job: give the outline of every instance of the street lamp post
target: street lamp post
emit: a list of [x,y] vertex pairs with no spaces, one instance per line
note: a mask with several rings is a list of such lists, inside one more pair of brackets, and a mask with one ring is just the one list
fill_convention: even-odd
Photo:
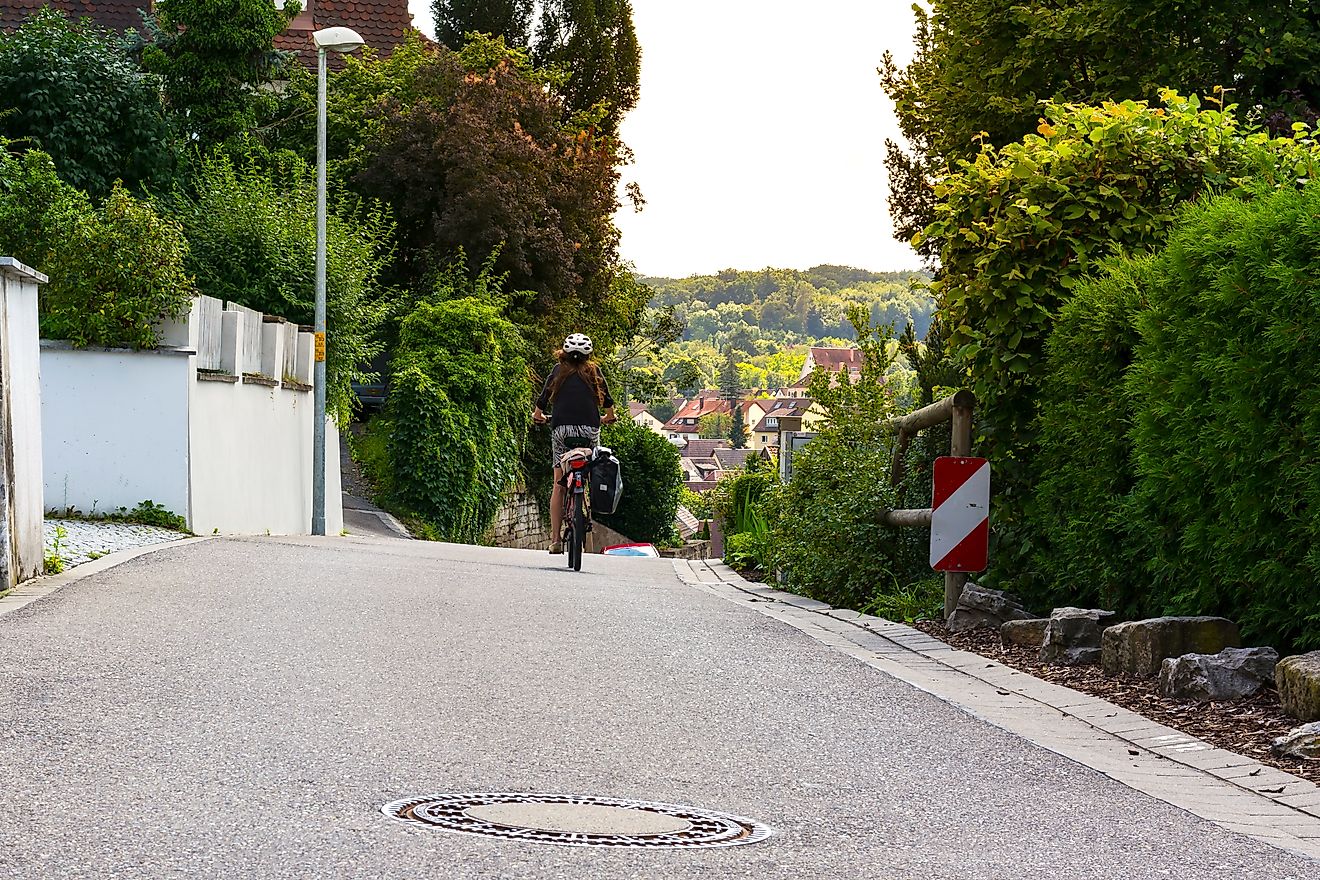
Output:
[[326,314],[326,132],[327,50],[345,53],[355,51],[365,43],[360,35],[347,27],[333,27],[316,31],[312,35],[318,51],[317,148],[317,186],[314,323],[315,339],[314,390],[312,535],[326,534],[325,515],[326,340],[327,321]]

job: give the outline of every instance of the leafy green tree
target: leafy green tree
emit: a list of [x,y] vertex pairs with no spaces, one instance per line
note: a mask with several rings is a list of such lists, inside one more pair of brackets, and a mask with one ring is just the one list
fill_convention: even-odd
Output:
[[538,28],[535,50],[537,65],[557,66],[570,72],[562,92],[569,109],[595,121],[605,135],[615,135],[623,116],[636,105],[639,97],[641,51],[632,20],[631,0],[546,0]]
[[601,443],[611,448],[620,462],[624,483],[624,490],[618,511],[611,515],[598,515],[602,522],[636,541],[668,544],[676,539],[675,519],[683,478],[678,449],[660,435],[626,418],[603,428]]
[[648,309],[644,314],[637,330],[632,339],[617,348],[602,364],[612,384],[622,388],[621,403],[636,400],[645,401],[664,397],[666,393],[665,383],[657,370],[650,369],[652,359],[659,350],[679,339],[684,331],[684,324],[675,317],[673,307],[661,309]]
[[158,0],[154,7],[154,41],[143,47],[143,65],[163,77],[168,102],[185,134],[203,148],[233,139],[254,129],[259,115],[268,111],[278,99],[268,87],[284,66],[284,56],[274,48],[274,37],[283,31],[302,7],[294,0],[278,8],[269,0]]
[[730,414],[723,412],[713,412],[698,418],[698,436],[702,439],[721,439],[726,438],[731,434],[732,422]]
[[[1292,121],[1314,122],[1320,98],[1320,21],[1313,4],[1254,0],[1226,3],[1215,0],[1079,0],[1065,4],[1035,0],[934,0],[928,10],[913,6],[917,19],[916,52],[911,62],[901,69],[887,52],[880,73],[911,154],[890,141],[885,154],[891,184],[890,207],[898,239],[910,240],[932,221],[935,207],[933,185],[986,144],[999,148],[1018,140],[1036,127],[1042,102],[1097,104],[1106,101],[1153,99],[1162,87],[1208,96],[1218,87],[1230,88],[1229,99],[1244,107],[1260,107],[1259,114],[1275,133],[1286,133]],[[928,239],[919,249],[932,258],[937,249]]]
[[154,348],[157,344],[157,324],[164,319],[185,315],[196,291],[183,263],[189,247],[179,226],[116,184],[105,201],[99,204],[58,177],[51,157],[35,149],[17,157],[0,145],[0,251],[47,273],[52,281],[42,289],[40,318],[43,337],[70,340],[75,346]]
[[1097,106],[1047,104],[1039,132],[1000,148],[988,147],[940,185],[936,219],[923,236],[938,243],[944,276],[932,285],[949,326],[949,341],[960,364],[970,370],[985,427],[1003,477],[1021,479],[1022,450],[1031,448],[1034,396],[1044,368],[1043,347],[1062,303],[1070,299],[1070,291],[1109,255],[1160,245],[1178,206],[1208,192],[1234,191],[1250,174],[1281,181],[1309,176],[1317,161],[1309,147],[1242,130],[1231,112],[1202,108],[1198,101],[1167,92],[1163,109],[1136,102]]
[[159,79],[140,70],[126,55],[117,37],[86,21],[74,24],[53,6],[40,9],[15,32],[0,36],[0,136],[29,143],[51,156],[62,178],[99,199],[107,195],[117,179],[133,190],[167,180],[175,165],[177,142],[161,103]]
[[[163,203],[181,222],[191,244],[186,265],[203,293],[307,325],[313,321],[315,241],[315,173],[295,157],[285,156],[280,166],[266,171],[254,165],[238,165],[221,154],[199,161],[190,188],[176,192]],[[329,405],[344,425],[351,417],[355,400],[350,383],[366,378],[365,365],[381,350],[375,333],[384,316],[380,280],[390,255],[391,220],[380,207],[337,198],[327,217],[327,388]]]
[[479,33],[502,37],[509,46],[524,47],[528,45],[532,13],[532,0],[433,0],[432,7],[436,40],[454,49],[462,47],[468,34]]
[[617,205],[617,146],[582,129],[565,125],[554,93],[509,50],[491,53],[489,42],[475,41],[456,54],[441,47],[428,48],[408,75],[413,82],[383,96],[371,111],[363,160],[353,182],[360,192],[391,205],[398,224],[398,256],[393,277],[401,286],[423,284],[459,247],[476,262],[498,252],[494,270],[507,276],[507,288],[528,293],[511,301],[510,317],[533,332],[532,345],[547,351],[570,331],[587,332],[605,351],[632,336],[650,291],[620,270],[613,213]]

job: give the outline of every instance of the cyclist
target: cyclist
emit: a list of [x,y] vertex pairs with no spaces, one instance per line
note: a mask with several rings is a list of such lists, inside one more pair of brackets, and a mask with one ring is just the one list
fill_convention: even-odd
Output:
[[[565,339],[562,349],[556,352],[558,362],[550,373],[534,406],[532,417],[535,424],[544,424],[549,420],[552,428],[551,439],[553,476],[554,480],[550,512],[551,516],[552,554],[562,553],[563,472],[559,462],[568,450],[567,439],[579,438],[589,441],[592,448],[598,445],[601,425],[616,421],[614,403],[599,365],[591,358],[593,351],[592,341],[585,334],[573,333]],[[548,407],[553,411],[548,420],[545,411]],[[606,410],[603,419],[601,409]]]

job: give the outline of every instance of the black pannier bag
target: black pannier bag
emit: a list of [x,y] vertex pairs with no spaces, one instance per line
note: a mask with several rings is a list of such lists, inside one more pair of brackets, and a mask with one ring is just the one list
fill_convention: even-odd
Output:
[[593,512],[600,514],[612,514],[616,512],[622,495],[623,483],[620,462],[612,453],[610,448],[601,446],[596,449],[590,473],[590,501]]

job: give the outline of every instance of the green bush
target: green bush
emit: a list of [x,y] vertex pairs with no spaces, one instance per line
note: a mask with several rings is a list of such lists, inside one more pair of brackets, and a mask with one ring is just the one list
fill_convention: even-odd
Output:
[[1185,214],[1157,262],[1138,276],[1152,303],[1138,318],[1141,336],[1126,390],[1136,402],[1132,439],[1136,485],[1133,495],[1133,536],[1140,539],[1150,581],[1137,598],[1142,608],[1180,613],[1222,614],[1240,621],[1245,638],[1287,649],[1320,647],[1320,474],[1320,364],[1314,343],[1320,334],[1320,183],[1261,194],[1256,200],[1216,199]]
[[393,384],[386,411],[390,431],[387,442],[389,500],[429,523],[443,540],[477,544],[486,534],[507,492],[520,478],[519,459],[529,424],[532,392],[522,336],[491,304],[470,297],[446,302],[421,302],[402,324],[393,363]]
[[636,541],[663,544],[673,543],[676,539],[675,518],[683,481],[679,453],[676,447],[660,435],[623,417],[602,430],[601,444],[610,447],[620,462],[625,487],[618,510],[612,515],[596,515],[603,523]]
[[1134,405],[1123,383],[1138,341],[1137,316],[1147,306],[1145,289],[1159,268],[1150,256],[1111,262],[1105,275],[1081,284],[1062,310],[1046,347],[1047,365],[1039,402],[1039,451],[1035,461],[1040,477],[1028,508],[1029,533],[1021,549],[1031,556],[1032,567],[1013,578],[1013,589],[1030,603],[1045,607],[1064,605],[1111,608],[1133,614],[1144,581],[1125,513],[1133,480],[1129,433]]
[[167,179],[176,164],[177,140],[162,107],[159,78],[143,72],[126,55],[117,36],[85,20],[75,24],[56,8],[42,7],[14,33],[0,36],[0,135],[25,141],[51,155],[62,178],[99,198],[107,195],[116,179],[133,188]]
[[[190,244],[188,264],[202,293],[307,325],[312,324],[315,293],[315,179],[313,170],[295,158],[285,156],[279,167],[269,171],[250,164],[239,167],[221,154],[199,161],[188,190],[175,192],[164,204],[182,222]],[[382,210],[345,199],[328,214],[326,231],[327,361],[327,402],[342,424],[349,422],[355,402],[351,382],[369,379],[363,368],[381,349],[374,337],[385,313],[380,303],[380,274],[389,260],[392,223]]]
[[897,413],[885,375],[894,358],[886,328],[872,328],[865,317],[852,314],[865,362],[856,385],[845,381],[831,385],[831,377],[819,368],[811,378],[811,396],[825,408],[828,418],[812,441],[794,456],[792,480],[769,493],[763,505],[771,531],[771,566],[787,570],[789,588],[838,607],[866,608],[876,596],[927,572],[922,551],[927,538],[924,530],[898,529],[883,524],[883,513],[900,506],[898,492],[890,483],[894,435],[882,423]]
[[40,305],[41,334],[46,338],[70,340],[76,346],[151,348],[157,344],[156,326],[161,320],[185,315],[196,292],[184,265],[188,247],[180,226],[116,184],[103,204],[95,204],[85,194],[59,179],[50,156],[36,150],[17,156],[0,151],[0,250],[47,274],[52,281],[41,290]]
[[1295,139],[1276,139],[1238,124],[1232,109],[1204,108],[1199,100],[1164,91],[1162,108],[1131,101],[1093,106],[1047,102],[1037,132],[998,148],[987,146],[970,162],[961,161],[935,188],[935,220],[922,235],[938,244],[943,275],[934,285],[956,361],[969,370],[978,401],[979,448],[992,458],[997,478],[992,524],[996,539],[993,558],[997,574],[1017,578],[1034,563],[1025,511],[1034,494],[1037,393],[1048,368],[1045,345],[1061,309],[1081,282],[1097,273],[1107,258],[1159,247],[1168,234],[1179,207],[1207,194],[1247,191],[1257,179],[1282,186],[1320,171],[1320,152],[1304,131]]

